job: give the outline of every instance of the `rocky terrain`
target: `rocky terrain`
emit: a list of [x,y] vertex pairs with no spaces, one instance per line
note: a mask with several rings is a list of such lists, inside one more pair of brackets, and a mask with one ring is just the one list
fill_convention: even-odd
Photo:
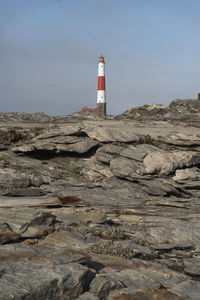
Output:
[[0,113],[0,282],[0,299],[26,299],[131,300],[200,299],[200,128],[200,116],[197,111],[197,100],[175,100],[169,106],[155,105],[151,104],[129,110],[123,114],[115,117],[100,118],[91,114],[77,114],[69,116],[52,117],[39,113],[30,115],[13,113]]

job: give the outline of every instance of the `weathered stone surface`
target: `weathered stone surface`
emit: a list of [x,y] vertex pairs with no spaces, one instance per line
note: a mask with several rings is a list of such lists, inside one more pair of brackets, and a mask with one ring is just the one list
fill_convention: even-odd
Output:
[[175,175],[173,178],[173,180],[178,181],[186,180],[190,179],[188,180],[193,180],[195,181],[200,179],[200,169],[196,167],[194,167],[192,168],[180,169],[176,170]]
[[90,256],[82,252],[73,250],[67,250],[66,248],[53,245],[39,245],[36,243],[29,246],[31,244],[24,244],[24,241],[20,243],[14,243],[0,246],[0,266],[4,266],[5,263],[7,266],[16,264],[23,261],[35,266],[39,266],[43,267],[43,266],[52,268],[53,266],[71,263],[78,263],[87,264],[90,260]]
[[100,152],[99,150],[96,154],[96,160],[100,162],[105,164],[109,164],[111,160],[113,157],[113,155],[105,152],[101,150]]
[[16,242],[18,239],[19,241],[20,235],[15,232],[4,232],[0,231],[0,244],[5,244],[9,242]]
[[160,152],[161,150],[160,148],[147,144],[140,144],[142,145],[133,146],[131,145],[126,148],[120,152],[120,155],[125,157],[133,159],[137,161],[141,161],[142,162],[145,156],[150,153],[155,152]]
[[[165,227],[149,227],[147,230],[147,237],[148,241],[150,244],[163,243],[190,243],[194,244],[196,243],[198,244],[200,240],[200,234],[199,232],[200,228],[200,224],[192,224],[188,222],[182,221],[178,221],[171,220],[171,222],[167,223]],[[167,218],[166,221],[167,222]]]
[[74,152],[82,154],[80,153],[85,153],[87,152],[94,147],[98,145],[98,143],[91,139],[84,138],[83,140],[76,143],[72,144],[68,146],[69,145],[63,145],[59,144],[56,148],[56,152]]
[[26,174],[24,174],[18,171],[12,169],[4,168],[2,169],[0,169],[0,187],[3,188],[8,187],[22,188],[26,188],[31,185],[31,179],[26,176]]
[[200,274],[200,262],[199,258],[186,258],[188,259],[184,259],[184,271],[185,273],[190,275],[199,276]]
[[140,184],[145,187],[145,191],[150,195],[155,196],[173,196],[171,195],[178,197],[187,197],[193,195],[191,194],[181,186],[175,183],[171,180],[161,179],[154,179],[156,180],[151,180],[141,181]]
[[166,289],[158,289],[154,288],[156,289],[149,289],[144,291],[138,290],[134,292],[129,291],[124,289],[124,290],[119,291],[117,294],[116,290],[113,296],[111,292],[111,295],[109,296],[109,300],[170,300],[186,300],[186,298],[181,297],[165,290]]
[[13,151],[17,153],[27,153],[41,151],[52,151],[57,153],[68,152],[74,152],[82,154],[83,153],[87,152],[94,147],[98,145],[98,142],[97,142],[92,139],[87,138],[83,138],[79,137],[81,138],[75,138],[76,140],[71,142],[70,144],[68,140],[66,144],[61,140],[61,143],[58,142],[58,140],[50,139],[52,140],[39,140],[33,144],[31,144],[20,146],[13,147],[12,150]]
[[167,175],[176,171],[176,169],[198,165],[200,162],[200,154],[196,153],[197,152],[176,151],[174,152],[161,152],[151,153],[146,156],[143,161],[145,167],[148,174],[154,174]]
[[48,245],[52,244],[57,246],[64,247],[68,249],[80,250],[89,247],[91,241],[86,239],[85,237],[80,234],[75,232],[71,232],[60,230],[60,231],[52,233],[47,236],[45,240],[40,241],[40,244],[45,245],[43,244]]
[[104,163],[109,164],[112,158],[120,154],[120,152],[124,149],[122,148],[124,147],[111,144],[108,144],[104,145],[98,149],[95,156],[97,161]]
[[[123,120],[112,117],[105,118],[84,116],[80,113],[73,116],[52,117],[9,114],[12,120],[8,121],[8,116],[0,114],[1,128],[9,134],[2,136],[2,144],[7,143],[0,150],[0,194],[5,196],[0,199],[0,222],[0,284],[2,299],[11,298],[22,299],[116,299],[130,298],[149,299],[199,299],[199,280],[200,227],[200,213],[199,156],[200,151],[199,118],[193,102],[183,103],[179,101],[168,107],[150,105],[130,111]],[[48,123],[38,124],[30,123],[34,118],[42,122],[48,119]],[[37,197],[42,193],[46,193],[46,197]],[[26,123],[16,123],[26,118]],[[27,210],[27,205],[35,207]],[[132,120],[125,119],[128,115]]]
[[47,132],[45,132],[35,137],[35,140],[44,139],[55,138],[53,137],[67,136],[79,134],[81,133],[81,126],[78,124],[69,125],[71,124],[67,125],[60,125],[60,127],[55,129],[47,130]]
[[84,166],[80,172],[85,178],[90,180],[92,182],[97,182],[100,180],[104,179],[105,177],[108,178],[112,177],[113,175],[108,166],[106,166],[97,162],[93,160],[89,160],[87,165]]
[[199,300],[200,288],[200,283],[196,281],[188,280],[175,285],[171,288],[170,287],[169,291],[181,297],[183,297],[183,299]]
[[101,126],[103,127],[98,126],[94,126],[86,125],[84,128],[84,130],[87,134],[91,138],[100,142],[132,142],[137,141],[139,140],[139,136],[134,133],[131,128],[125,126],[116,128],[117,127],[109,126]]
[[16,209],[12,209],[6,210],[1,208],[0,210],[1,222],[4,222],[9,225],[9,226],[14,232],[19,233],[21,236],[26,237],[36,237],[40,236],[45,235],[52,229],[49,227],[53,224],[55,220],[55,216],[54,216],[49,213],[41,213],[35,210],[23,209],[25,210]]
[[75,263],[64,265],[56,266],[52,269],[43,267],[43,268],[31,265],[27,263],[18,263],[18,264],[6,270],[5,268],[1,271],[0,289],[1,299],[11,299],[15,298],[22,299],[28,298],[26,299],[62,299],[77,299],[79,295],[85,291],[93,277],[93,273],[87,268]]
[[[186,279],[183,275],[179,274],[168,269],[164,267],[160,267],[159,265],[153,265],[146,268],[142,268],[142,267],[136,270],[123,270],[118,273],[118,276],[126,287],[131,288],[135,287],[137,289],[141,289],[156,288],[163,286],[166,288],[170,288],[171,287],[177,282],[177,283],[185,281]],[[166,276],[166,274],[170,274],[170,276]]]
[[120,157],[119,157],[111,160],[110,165],[110,170],[113,174],[114,175],[118,177],[130,179],[131,178],[136,179],[140,179],[142,176],[143,167],[142,163],[135,161],[131,159]]
[[99,148],[97,152],[99,151],[100,152],[104,152],[108,154],[120,154],[120,153],[124,148],[122,146],[118,146],[113,144],[106,144],[104,145],[100,148]]
[[94,295],[95,294],[101,298],[105,299],[113,289],[114,290],[120,289],[125,287],[123,283],[118,280],[108,276],[104,275],[99,275],[101,276],[96,276],[96,278],[91,282],[90,287],[90,293],[91,291]]

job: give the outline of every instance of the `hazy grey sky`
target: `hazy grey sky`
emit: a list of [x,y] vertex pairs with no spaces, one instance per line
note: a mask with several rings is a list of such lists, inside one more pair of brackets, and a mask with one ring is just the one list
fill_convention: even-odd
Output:
[[67,114],[80,110],[83,106],[96,107],[97,71],[97,61],[100,54],[104,55],[106,63],[106,80],[108,113],[115,114],[121,113],[127,109],[150,102],[167,104],[175,98],[195,98],[200,89],[200,68],[199,64],[200,50],[200,21],[199,17],[200,1],[196,0],[97,0],[0,0],[0,111],[36,112],[41,111],[50,114]]

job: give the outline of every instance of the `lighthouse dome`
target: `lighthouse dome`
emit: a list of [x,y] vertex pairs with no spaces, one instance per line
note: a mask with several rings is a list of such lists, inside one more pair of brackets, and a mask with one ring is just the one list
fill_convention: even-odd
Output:
[[102,54],[99,58],[99,62],[104,62],[104,58]]

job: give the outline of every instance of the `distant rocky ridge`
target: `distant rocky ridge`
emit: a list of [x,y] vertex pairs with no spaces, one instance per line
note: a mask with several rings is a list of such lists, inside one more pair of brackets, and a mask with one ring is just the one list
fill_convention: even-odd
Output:
[[[54,123],[62,123],[69,122],[67,121],[73,122],[73,120],[78,120],[83,119],[81,120],[87,119],[98,120],[102,119],[102,117],[92,112],[87,111],[85,112],[79,111],[81,112],[76,112],[72,114],[67,115],[51,116],[41,112],[33,113],[32,114],[24,113],[11,112],[5,113],[0,113],[0,122],[12,122],[10,121],[19,122],[27,122],[34,123],[32,122],[47,123],[49,122]],[[111,115],[110,117],[107,118],[111,118]]]
[[[196,116],[198,112],[197,99],[174,99],[167,107],[166,105],[149,103],[142,106],[134,107],[115,117],[110,115],[105,117],[108,119],[129,119],[146,118],[144,117],[153,118],[183,118],[183,116],[188,116],[192,115]],[[85,111],[85,112],[82,111],[67,115],[51,116],[41,112],[29,114],[27,113],[18,113],[14,112],[6,113],[0,113],[0,122],[14,121],[29,122],[34,122],[45,123],[49,122],[54,123],[64,123],[68,121],[72,122],[74,120],[101,120],[102,117],[93,112]]]
[[191,122],[193,117],[197,117],[198,113],[198,104],[196,99],[184,99],[186,100],[179,99],[175,99],[167,106],[160,104],[155,104],[151,103],[141,106],[130,109],[124,112],[123,114],[116,116],[116,119],[140,119],[138,118],[146,119],[144,118],[159,119],[170,120],[170,119],[174,121],[177,119],[179,120],[186,119]]
[[199,300],[200,290],[200,200],[200,135],[199,131],[200,117],[197,111],[196,100],[175,100],[168,106],[153,104],[131,109],[119,116],[102,118],[91,114],[77,113],[69,116],[53,117],[40,113],[34,114],[1,114],[0,125],[0,299],[21,299],[116,300],[143,299],[176,300]]

